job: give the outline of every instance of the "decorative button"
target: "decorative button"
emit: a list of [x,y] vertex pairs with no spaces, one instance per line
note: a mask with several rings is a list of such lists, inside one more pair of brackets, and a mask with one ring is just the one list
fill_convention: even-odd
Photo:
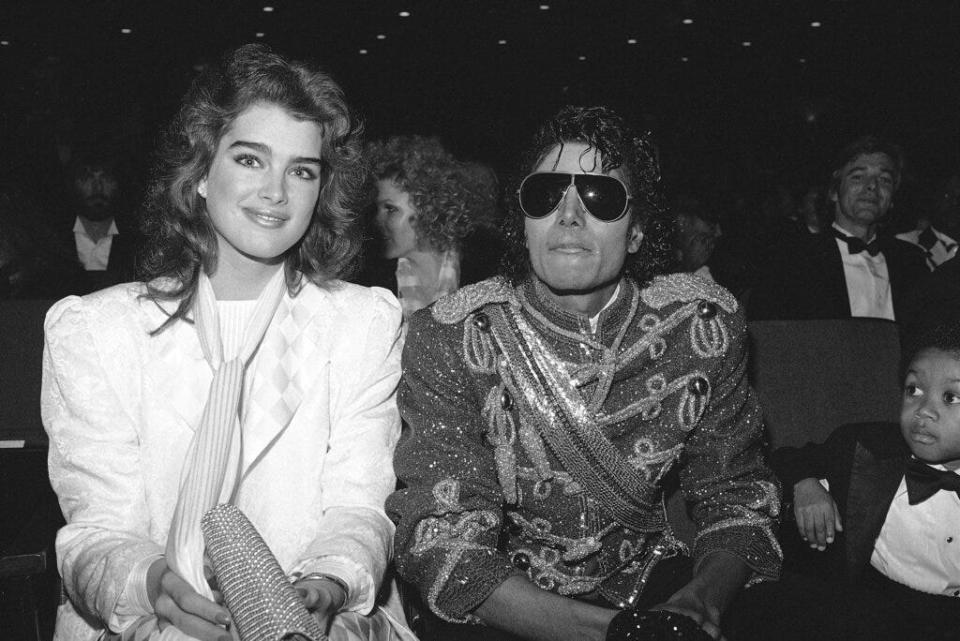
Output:
[[515,567],[522,571],[526,571],[530,567],[531,563],[530,558],[527,554],[522,552],[517,552],[512,557],[512,562]]
[[700,300],[697,306],[697,315],[703,319],[709,319],[714,317],[718,311],[715,304],[706,300]]
[[948,536],[946,540],[948,543],[952,543],[954,539],[954,537],[950,536]]
[[484,313],[480,312],[474,316],[473,321],[475,327],[481,331],[485,332],[489,331],[490,322],[488,316]]
[[508,390],[504,389],[501,394],[500,399],[500,404],[503,409],[509,411],[513,407],[513,403],[512,398]]
[[708,391],[709,387],[707,380],[701,377],[697,377],[689,380],[687,387],[690,392],[699,396],[705,395]]

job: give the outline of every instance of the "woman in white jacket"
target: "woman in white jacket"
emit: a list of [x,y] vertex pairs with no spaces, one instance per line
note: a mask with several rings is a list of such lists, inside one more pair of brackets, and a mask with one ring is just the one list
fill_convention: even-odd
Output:
[[[56,538],[58,564],[69,600],[58,612],[56,639],[230,638],[231,616],[220,595],[206,585],[196,502],[181,487],[205,487],[215,503],[233,502],[255,526],[315,617],[337,638],[396,638],[404,629],[375,604],[389,556],[393,529],[381,506],[396,484],[391,462],[400,427],[394,397],[399,375],[399,305],[390,293],[337,281],[354,257],[360,242],[350,199],[362,182],[356,131],[338,86],[323,72],[283,59],[261,46],[245,46],[197,78],[164,142],[147,210],[150,245],[143,266],[144,282],[121,285],[81,298],[71,297],[57,303],[47,315],[42,410],[50,440],[49,473],[67,522]],[[226,434],[225,447],[204,446],[202,434]],[[208,474],[219,466],[226,474]]]

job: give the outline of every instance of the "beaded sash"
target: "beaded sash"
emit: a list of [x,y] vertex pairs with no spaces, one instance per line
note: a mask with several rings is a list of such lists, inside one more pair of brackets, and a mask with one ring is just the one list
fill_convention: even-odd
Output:
[[492,335],[499,346],[513,375],[521,411],[533,422],[548,445],[574,479],[580,483],[591,496],[607,509],[618,522],[636,532],[662,531],[666,524],[659,498],[659,488],[645,479],[604,435],[592,412],[583,401],[567,373],[550,361],[553,352],[523,317],[520,310],[508,305],[493,305],[488,308]]

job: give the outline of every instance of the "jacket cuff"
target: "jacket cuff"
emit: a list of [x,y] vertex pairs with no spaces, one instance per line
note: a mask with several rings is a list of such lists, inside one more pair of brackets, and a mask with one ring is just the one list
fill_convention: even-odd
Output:
[[475,623],[479,621],[470,613],[479,606],[510,576],[521,574],[509,561],[503,553],[491,548],[466,551],[449,572],[441,572],[428,594],[428,602],[436,614],[445,620],[462,623]]
[[116,632],[121,632],[143,616],[153,614],[153,608],[150,603],[147,586],[147,577],[149,569],[154,561],[164,556],[161,554],[153,554],[138,561],[133,567],[128,576],[126,583],[108,622],[109,629]]
[[341,611],[353,611],[368,614],[373,608],[375,604],[376,591],[369,573],[359,564],[347,557],[331,555],[305,560],[295,566],[289,575],[304,575],[314,573],[329,574],[343,581],[347,588],[346,600]]
[[716,552],[726,552],[739,558],[755,573],[747,582],[751,584],[764,580],[777,580],[780,575],[783,555],[771,525],[764,526],[737,526],[721,527],[704,532],[697,537],[694,547],[695,573],[703,559]]

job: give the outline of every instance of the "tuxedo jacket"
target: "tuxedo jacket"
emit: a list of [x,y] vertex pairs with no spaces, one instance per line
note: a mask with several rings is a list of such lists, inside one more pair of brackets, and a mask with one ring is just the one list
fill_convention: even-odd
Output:
[[[825,478],[829,482],[830,492],[837,504],[844,528],[825,552],[815,551],[799,540],[795,522],[784,523],[785,547],[801,557],[793,560],[806,567],[817,566],[831,578],[841,576],[850,581],[856,581],[869,565],[874,546],[896,492],[904,475],[910,452],[896,423],[881,422],[850,424],[840,427],[822,444],[811,443],[799,448],[780,448],[771,455],[770,464],[783,482],[785,502],[792,505],[794,484],[804,478]],[[792,521],[792,508],[785,509],[785,519]],[[791,536],[797,538],[793,545],[788,542]]]
[[[747,311],[749,320],[801,320],[851,318],[850,305],[841,251],[832,233],[793,237],[790,243],[783,246],[779,255],[750,297]],[[899,319],[909,308],[912,287],[924,276],[929,273],[922,250],[908,243],[896,239],[881,237],[881,252],[885,258],[890,281],[895,318]]]
[[932,272],[924,276],[914,289],[908,312],[903,319],[898,319],[905,328],[904,335],[914,335],[932,325],[953,322],[960,322],[960,255],[943,263]]

